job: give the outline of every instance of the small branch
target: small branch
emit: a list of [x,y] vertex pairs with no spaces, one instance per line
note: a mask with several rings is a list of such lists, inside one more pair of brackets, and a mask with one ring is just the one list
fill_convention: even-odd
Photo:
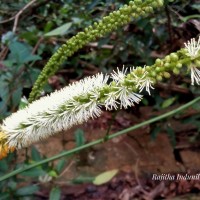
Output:
[[139,174],[138,170],[139,168],[139,159],[136,160],[135,171],[135,178],[137,183],[139,187],[141,192],[147,195],[148,193],[143,187],[140,181],[139,177],[138,173]]
[[178,17],[181,21],[182,23],[183,21],[183,17],[175,10],[171,7],[169,5],[168,9],[170,9],[177,17],[178,15]]
[[27,4],[15,15],[14,20],[15,18],[14,23],[13,30],[12,30],[15,34],[16,30],[18,24],[19,16],[29,7],[38,0],[33,0],[31,1]]
[[189,89],[185,88],[182,87],[174,84],[168,85],[164,83],[159,82],[156,86],[158,87],[156,88],[160,88],[163,89],[167,91],[172,91],[184,94],[189,94],[190,93]]
[[11,17],[8,19],[1,21],[0,20],[0,24],[6,23],[15,19],[15,15],[12,17]]
[[[31,1],[22,8],[22,9],[17,12],[17,14],[10,18],[6,20],[0,21],[0,24],[8,22],[14,20],[14,23],[12,31],[14,34],[16,31],[20,15],[29,7],[38,0],[33,0]],[[2,51],[0,53],[0,61],[4,60],[6,57],[9,49],[7,48],[9,47],[4,47]]]
[[0,20],[0,24],[6,23],[10,21],[14,20],[13,30],[11,31],[16,32],[17,24],[18,24],[19,16],[29,7],[38,0],[33,0],[31,1],[27,4],[21,9],[16,13],[18,14],[16,14],[12,17],[11,17],[8,19],[1,21]]
[[6,57],[9,50],[7,46],[4,46],[1,52],[0,53],[0,61],[3,61]]
[[32,51],[32,55],[33,53],[34,55],[37,50],[40,44],[43,40],[45,38],[41,37],[40,37],[33,49]]
[[168,6],[165,6],[165,10],[167,17],[167,21],[168,31],[171,45],[172,43],[173,45],[173,36],[172,32],[171,19]]
[[69,172],[70,167],[76,162],[73,160],[72,159],[68,165],[65,170],[61,171],[63,172],[57,177],[62,177],[68,170]]

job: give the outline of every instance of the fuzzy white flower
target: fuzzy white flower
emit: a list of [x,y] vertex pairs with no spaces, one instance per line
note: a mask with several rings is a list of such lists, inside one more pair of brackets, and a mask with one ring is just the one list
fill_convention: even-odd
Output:
[[111,92],[105,95],[107,96],[107,97],[105,101],[105,106],[106,110],[111,110],[115,109],[115,111],[118,107],[119,102],[117,100],[116,92]]
[[198,54],[199,49],[200,51],[200,35],[197,42],[195,39],[196,38],[193,38],[189,41],[186,43],[184,43],[186,50],[187,48],[188,54],[188,55],[192,57],[193,58],[195,58]]
[[[111,77],[116,83],[116,88],[115,86],[116,91],[111,95],[110,94],[108,98],[106,101],[106,107],[109,111],[113,106],[116,110],[118,104],[120,104],[120,109],[124,107],[125,109],[129,106],[133,106],[135,103],[139,103],[141,100],[143,96],[138,94],[134,93],[127,88],[124,83],[126,75],[127,70],[128,69],[123,66],[122,71],[120,71],[117,67],[117,72],[114,71],[111,75]],[[117,98],[118,100],[119,98],[120,102],[116,101]],[[134,79],[133,82],[134,82],[138,81]]]
[[[200,49],[200,35],[197,42],[195,39],[196,38],[193,38],[189,41],[187,43],[183,43],[185,44],[185,48],[187,49],[188,53],[188,55],[192,57],[193,58],[195,58],[197,56]],[[192,64],[190,67],[191,71],[191,85],[194,85],[195,81],[199,86],[200,84],[200,70]]]
[[140,80],[139,84],[135,87],[139,87],[139,92],[142,92],[144,88],[145,88],[149,95],[151,95],[150,90],[150,89],[154,89],[153,85],[152,87],[153,81],[148,78],[143,78],[145,79]]
[[191,85],[194,85],[195,80],[197,84],[200,85],[200,69],[199,71],[196,67],[192,66],[191,67]]
[[153,85],[152,87],[153,81],[149,78],[148,77],[148,72],[146,70],[146,66],[144,66],[143,71],[144,71],[141,77],[139,77],[135,74],[133,73],[134,78],[133,82],[134,81],[136,85],[136,88],[138,88],[140,93],[141,92],[144,90],[145,87],[145,90],[149,93],[147,94],[151,95],[150,89],[154,89]]
[[117,72],[115,71],[112,72],[114,73],[111,73],[111,77],[114,81],[119,82],[123,82],[126,75],[127,70],[128,69],[123,66],[122,71],[119,70],[119,68],[117,68]]
[[126,110],[128,106],[132,106],[136,103],[138,104],[141,100],[143,96],[129,91],[126,87],[122,86],[120,86],[118,91],[117,94],[120,101],[120,109],[124,107]]
[[144,67],[144,72],[141,77],[139,77],[135,74],[134,73],[132,74],[134,77],[134,79],[132,80],[136,85],[137,89],[140,85],[142,81],[143,82],[146,76],[147,72],[146,73],[145,69]]

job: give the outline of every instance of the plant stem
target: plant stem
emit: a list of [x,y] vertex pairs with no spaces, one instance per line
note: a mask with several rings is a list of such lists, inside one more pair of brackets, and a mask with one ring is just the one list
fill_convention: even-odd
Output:
[[[1,177],[0,176],[0,181],[2,181],[12,177],[23,172],[33,168],[54,160],[59,159],[65,156],[69,156],[70,155],[78,152],[82,150],[101,143],[105,142],[105,139],[103,138],[96,140],[87,144],[77,147],[66,152],[63,152],[54,156],[51,157],[35,163],[18,169],[11,172]],[[148,120],[133,126],[123,130],[107,136],[107,140],[109,140],[116,137],[126,133],[142,127],[143,126],[153,123],[174,115],[186,109],[191,106],[200,101],[200,96],[193,100],[173,110],[161,115]]]

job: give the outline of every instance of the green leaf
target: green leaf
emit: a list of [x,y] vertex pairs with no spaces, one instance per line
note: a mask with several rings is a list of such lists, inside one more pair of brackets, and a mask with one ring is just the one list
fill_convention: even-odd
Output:
[[197,4],[193,3],[195,4],[191,5],[192,8],[197,9],[200,13],[200,4],[199,3]]
[[19,104],[19,109],[21,109],[25,108],[28,104],[28,100],[24,97],[22,97]]
[[31,61],[35,61],[40,59],[40,57],[36,55],[32,55],[32,47],[27,44],[16,41],[12,42],[9,46],[9,48],[11,52],[9,55],[8,59],[11,60],[12,60],[20,64],[23,64]]
[[67,23],[49,32],[44,35],[45,36],[54,36],[67,34],[65,33],[68,31],[72,24],[70,21],[69,23]]
[[148,100],[145,98],[144,99],[143,97],[142,102],[146,107],[149,103]]
[[32,61],[33,62],[34,61],[41,60],[41,57],[37,55],[28,54],[30,55],[24,59],[24,63],[27,63]]
[[6,161],[7,160],[1,160],[0,163],[0,171],[5,172],[8,170],[8,165]]
[[27,171],[22,172],[21,175],[24,176],[31,177],[35,177],[44,176],[46,173],[44,170],[38,167],[36,168],[34,168]]
[[108,182],[117,174],[119,170],[117,169],[113,169],[115,170],[112,170],[104,172],[97,176],[93,182],[93,184],[97,185],[101,185]]
[[25,82],[24,81],[24,86],[25,88],[29,88],[33,86],[31,85],[35,82],[39,75],[40,73],[42,71],[36,68],[29,68],[27,71],[27,73],[23,75],[23,78]]
[[92,3],[90,3],[87,7],[88,11],[89,10],[95,9],[93,8],[98,5],[101,1],[99,0],[93,0]]
[[49,200],[60,200],[61,195],[61,191],[60,188],[56,187],[52,188],[52,189],[50,193]]
[[33,146],[31,150],[31,156],[32,160],[37,161],[43,160],[42,159],[42,158],[38,150]]
[[15,107],[19,105],[21,99],[22,93],[22,87],[18,86],[18,87],[14,92],[13,90],[12,97],[12,105]]
[[66,163],[66,158],[60,160],[59,161],[56,166],[56,171],[59,173],[62,171]]
[[195,110],[200,111],[200,104],[199,103],[197,104],[192,105],[192,108]]
[[75,136],[76,146],[78,147],[84,145],[85,143],[84,131],[81,129],[77,129],[75,132]]
[[34,194],[35,192],[39,190],[39,187],[35,185],[28,185],[30,186],[26,186],[21,188],[16,191],[16,195],[21,196],[25,196]]
[[0,196],[0,200],[6,200],[11,199],[10,196],[11,195],[7,192],[3,192],[5,193],[1,193]]
[[72,180],[73,185],[74,184],[78,184],[89,183],[93,182],[95,178],[94,177],[84,176],[80,176]]
[[7,44],[11,42],[16,39],[16,37],[14,33],[15,32],[9,31],[4,34],[3,33],[1,37],[1,41],[3,44]]
[[7,187],[12,190],[14,190],[12,191],[16,190],[17,186],[17,182],[15,182],[15,181],[11,179],[8,183]]
[[162,108],[166,108],[173,104],[176,99],[176,97],[171,97],[173,98],[170,98],[164,101],[161,106]]
[[13,60],[5,60],[1,62],[7,67],[12,67],[14,64]]

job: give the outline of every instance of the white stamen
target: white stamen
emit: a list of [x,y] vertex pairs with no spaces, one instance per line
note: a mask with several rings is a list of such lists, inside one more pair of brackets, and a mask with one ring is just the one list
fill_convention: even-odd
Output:
[[200,69],[199,71],[196,67],[192,66],[191,69],[191,85],[194,85],[195,80],[197,84],[200,85]]
[[117,72],[115,71],[112,72],[114,73],[111,73],[111,77],[114,81],[119,82],[123,81],[125,76],[126,76],[127,68],[126,69],[123,65],[122,71],[119,70],[119,68],[117,68]]
[[151,95],[150,90],[150,89],[154,89],[153,85],[152,87],[153,82],[153,80],[152,82],[149,78],[145,78],[144,80],[140,82],[139,91],[140,92],[142,92],[144,88],[145,88],[149,95]]
[[200,35],[197,42],[195,39],[196,38],[193,38],[189,41],[186,43],[184,43],[186,50],[187,48],[188,54],[188,55],[192,57],[193,58],[195,58],[198,54],[199,49],[200,51]]

